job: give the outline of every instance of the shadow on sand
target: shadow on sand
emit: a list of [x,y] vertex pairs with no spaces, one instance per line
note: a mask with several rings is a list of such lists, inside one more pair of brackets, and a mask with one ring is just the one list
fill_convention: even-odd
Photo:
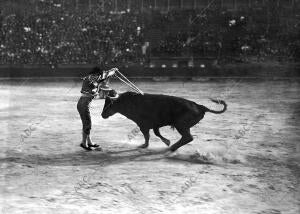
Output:
[[5,163],[11,163],[43,165],[47,166],[69,166],[92,165],[99,165],[104,166],[109,165],[120,164],[128,162],[135,162],[158,161],[166,161],[187,162],[197,164],[212,164],[204,160],[194,160],[188,155],[183,155],[185,154],[178,155],[175,153],[170,153],[165,149],[155,150],[135,148],[131,149],[127,148],[119,151],[93,151],[89,152],[81,150],[79,151],[67,153],[53,154],[46,155],[42,154],[32,154],[32,155],[20,153],[9,153],[6,158],[0,159],[0,164]]

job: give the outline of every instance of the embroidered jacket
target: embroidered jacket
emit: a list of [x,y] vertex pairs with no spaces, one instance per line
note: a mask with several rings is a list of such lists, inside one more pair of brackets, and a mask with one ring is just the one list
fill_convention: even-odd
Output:
[[98,89],[100,85],[100,83],[104,81],[106,79],[102,79],[102,75],[96,74],[91,74],[83,78],[83,82],[82,86],[81,93],[92,95],[95,95],[98,91]]
[[107,71],[104,71],[100,74],[91,74],[83,78],[82,77],[83,82],[81,92],[82,93],[94,96],[95,95],[98,93],[100,88],[105,89],[103,88],[108,88],[107,83],[108,79],[118,70],[117,68],[113,68]]

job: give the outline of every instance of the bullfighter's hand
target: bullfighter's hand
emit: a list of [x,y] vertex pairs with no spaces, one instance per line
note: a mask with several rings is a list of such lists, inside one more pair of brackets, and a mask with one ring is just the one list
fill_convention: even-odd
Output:
[[118,69],[119,68],[113,68],[107,71],[105,71],[103,77],[104,75],[104,79],[108,78],[114,75],[116,71],[117,73]]

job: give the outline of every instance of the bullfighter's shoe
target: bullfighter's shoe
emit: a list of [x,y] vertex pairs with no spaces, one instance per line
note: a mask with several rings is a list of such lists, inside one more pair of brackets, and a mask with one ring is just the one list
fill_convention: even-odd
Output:
[[88,147],[95,147],[96,148],[100,146],[98,144],[94,144],[91,139],[90,135],[87,135],[87,143]]
[[93,150],[90,148],[92,147],[87,146],[82,143],[81,142],[80,147],[81,147],[86,150],[89,151]]
[[95,144],[88,144],[88,147],[93,147],[97,148],[101,145]]

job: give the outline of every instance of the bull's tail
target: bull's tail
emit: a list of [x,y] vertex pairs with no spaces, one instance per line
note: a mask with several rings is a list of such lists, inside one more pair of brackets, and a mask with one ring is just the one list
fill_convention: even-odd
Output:
[[206,112],[210,112],[215,114],[219,114],[224,113],[227,109],[227,103],[226,105],[225,101],[221,100],[210,99],[211,101],[218,104],[222,104],[224,106],[222,110],[218,111],[209,109],[210,108],[204,107],[206,108],[205,110]]

